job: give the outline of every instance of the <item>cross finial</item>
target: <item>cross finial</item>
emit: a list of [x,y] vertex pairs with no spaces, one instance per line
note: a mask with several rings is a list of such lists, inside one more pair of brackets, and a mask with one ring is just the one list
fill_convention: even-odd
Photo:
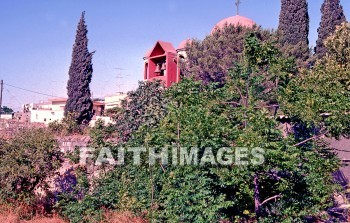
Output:
[[236,12],[238,16],[239,14],[239,9],[241,2],[240,0],[236,0],[236,4],[235,2],[237,8],[237,12]]

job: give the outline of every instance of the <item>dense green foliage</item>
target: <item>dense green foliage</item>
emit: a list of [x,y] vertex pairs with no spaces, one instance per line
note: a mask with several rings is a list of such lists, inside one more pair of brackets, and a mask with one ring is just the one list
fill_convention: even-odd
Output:
[[[287,1],[283,1],[280,27],[286,37],[283,47],[273,42],[273,35],[267,31],[228,26],[202,41],[194,41],[187,46],[188,61],[183,64],[184,70],[182,81],[166,89],[160,81],[140,82],[136,90],[128,93],[128,97],[122,102],[120,107],[110,112],[116,124],[106,125],[101,121],[97,121],[95,126],[89,129],[91,141],[89,146],[96,149],[89,162],[69,170],[55,181],[55,206],[57,211],[73,223],[104,222],[104,211],[130,211],[147,219],[151,222],[193,222],[197,223],[222,222],[307,222],[311,219],[328,220],[327,211],[333,204],[333,196],[340,188],[334,183],[332,174],[339,169],[339,161],[322,137],[350,136],[350,24],[344,23],[324,42],[329,54],[320,58],[312,69],[302,69],[301,62],[306,62],[304,37],[308,30],[307,6],[306,1]],[[53,175],[59,166],[61,157],[52,135],[43,129],[31,129],[21,132],[11,141],[0,140],[0,194],[3,200],[31,200],[35,188],[45,188],[46,184],[44,180]],[[58,133],[75,133],[79,126],[74,116],[67,116],[63,124],[55,123],[50,125],[51,131]],[[108,147],[115,159],[124,147],[124,162],[93,164],[100,151]],[[143,151],[140,155],[141,163],[133,164],[133,153],[128,149],[142,146]],[[68,155],[76,165],[78,161],[79,150]],[[154,154],[167,151],[166,162]],[[286,27],[290,15],[302,24],[292,22]],[[291,44],[295,53],[288,55],[285,51]],[[298,67],[291,55],[299,60]],[[287,9],[297,14],[286,14]]]
[[[350,33],[350,23],[344,23],[339,27],[338,27],[333,35],[326,39],[325,44],[329,52],[328,59],[333,61],[343,68],[349,69],[350,67],[350,41],[349,37]],[[327,56],[326,59],[327,61]]]
[[246,35],[251,32],[257,32],[259,39],[264,41],[271,38],[271,33],[258,27],[250,28],[239,26],[227,25],[221,29],[217,29],[212,35],[208,35],[203,41],[194,40],[187,46],[186,51],[187,57],[184,63],[181,64],[181,68],[182,76],[187,77],[193,77],[197,80],[201,80],[204,84],[213,82],[224,83],[228,73],[228,69],[232,67],[232,62],[241,59],[243,50],[243,43]]
[[114,118],[116,122],[117,131],[119,140],[124,142],[128,141],[134,132],[138,130],[140,126],[144,124],[150,128],[157,126],[159,120],[163,118],[166,111],[167,102],[163,96],[164,86],[160,81],[155,81],[153,82],[139,82],[139,87],[134,91],[129,91],[126,99],[122,101],[119,111],[116,111]]
[[77,115],[78,117],[77,113],[68,113],[61,121],[57,121],[51,122],[49,123],[48,127],[51,131],[53,134],[62,136],[66,135],[77,134],[82,134],[84,131],[84,126],[78,124],[76,120]]
[[58,147],[56,140],[50,132],[44,129],[25,129],[16,134],[16,136],[12,139],[2,143],[0,141],[0,188],[1,200],[2,202],[15,201],[19,203],[22,202],[27,202],[30,206],[35,198],[34,191],[38,189],[45,191],[47,188],[48,178],[54,176],[56,172],[61,165],[62,159],[62,155]]
[[14,112],[13,109],[10,108],[6,106],[4,106],[1,108],[1,112],[6,114],[10,114]]
[[315,49],[315,52],[318,57],[319,58],[321,58],[326,55],[327,49],[324,44],[324,42],[326,38],[333,34],[337,26],[346,21],[346,16],[345,18],[344,12],[339,0],[325,0],[323,4],[322,3],[321,12],[322,16],[321,19],[320,26],[318,29],[318,38]]
[[[63,209],[63,213],[74,222],[92,222],[78,217],[88,215],[97,221],[100,217],[102,208],[119,211],[127,210],[146,217],[152,222],[217,222],[221,220],[236,222],[254,221],[267,222],[305,222],[307,216],[315,216],[332,205],[331,195],[336,188],[332,180],[332,172],[338,168],[338,161],[323,142],[319,141],[299,145],[299,138],[292,134],[285,138],[279,129],[280,123],[276,120],[275,109],[269,110],[271,103],[280,103],[280,94],[283,89],[292,85],[295,80],[293,63],[283,58],[273,44],[260,41],[253,33],[245,39],[242,59],[235,63],[228,73],[226,80],[219,89],[217,83],[203,85],[201,81],[185,78],[179,83],[162,92],[160,97],[167,101],[166,112],[162,113],[162,117],[157,116],[150,122],[145,118],[140,121],[130,134],[129,140],[124,140],[123,147],[143,146],[147,151],[155,149],[159,152],[163,148],[171,148],[169,164],[165,165],[157,161],[153,166],[143,161],[139,166],[133,165],[127,153],[125,165],[114,166],[112,170],[100,177],[83,199],[72,199]],[[264,164],[258,165],[259,156],[249,153],[242,161],[248,161],[248,164],[236,163],[225,165],[221,162],[237,159],[237,154],[226,151],[223,157],[210,158],[206,148],[211,148],[214,155],[217,155],[222,147],[230,148],[245,147],[250,151],[257,147],[263,157]],[[171,160],[178,156],[178,152],[182,147],[189,151],[193,147],[198,148],[201,165],[174,165]],[[143,103],[144,98],[151,98],[157,83],[149,89],[144,87],[144,83],[140,83],[139,93],[132,99],[141,102],[137,111],[143,111],[145,106],[150,112],[153,108],[159,112],[159,104]],[[93,141],[98,145],[103,135],[100,128],[94,132],[95,136]],[[141,156],[148,160],[148,151]],[[118,148],[113,147],[115,154]]]
[[283,108],[286,114],[298,121],[302,121],[313,127],[323,135],[328,135],[338,137],[341,135],[349,135],[350,131],[350,118],[349,114],[350,108],[350,47],[349,40],[350,28],[348,23],[343,23],[343,25],[337,28],[334,35],[328,38],[325,42],[329,52],[327,56],[318,61],[313,70],[306,70],[297,78],[291,82],[281,95],[283,98]]
[[73,47],[72,59],[69,71],[69,79],[67,84],[68,98],[65,108],[65,113],[66,117],[70,112],[76,114],[75,120],[78,124],[87,123],[90,121],[93,115],[92,112],[93,104],[91,99],[91,95],[89,85],[91,81],[93,69],[92,65],[92,61],[93,51],[92,53],[88,51],[87,27],[85,24],[85,17],[84,19],[85,12],[83,12],[80,19],[77,29],[75,43]]
[[279,24],[278,29],[279,37],[279,41],[281,45],[281,50],[287,57],[291,56],[297,59],[298,64],[303,65],[309,56],[308,40],[309,30],[309,25],[308,4],[306,0],[281,0],[281,10],[279,18]]

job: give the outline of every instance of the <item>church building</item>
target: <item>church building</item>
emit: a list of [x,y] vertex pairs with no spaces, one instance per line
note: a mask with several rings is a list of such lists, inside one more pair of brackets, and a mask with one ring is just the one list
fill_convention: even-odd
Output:
[[[144,58],[144,80],[152,81],[153,80],[159,80],[163,81],[166,87],[170,87],[174,83],[180,82],[180,70],[178,65],[178,61],[182,59],[186,59],[186,54],[185,50],[187,44],[191,44],[191,39],[186,39],[181,42],[177,48],[174,47],[172,43],[158,40],[153,47],[146,54]],[[251,28],[257,24],[254,21],[246,17],[239,15],[239,10],[240,0],[236,0],[237,11],[237,15],[225,18],[220,21],[212,28],[211,33],[212,35],[216,30],[221,29],[227,25],[242,26]]]

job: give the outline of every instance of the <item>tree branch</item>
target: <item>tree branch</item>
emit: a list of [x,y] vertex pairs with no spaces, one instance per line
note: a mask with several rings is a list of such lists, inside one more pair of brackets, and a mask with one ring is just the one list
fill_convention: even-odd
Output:
[[164,173],[166,173],[166,171],[162,163],[160,163],[160,165]]
[[257,109],[264,108],[273,108],[280,107],[280,105],[278,104],[274,104],[276,105],[263,106],[259,106],[253,107]]
[[300,146],[308,142],[322,137],[326,135],[323,134],[322,135],[314,136],[310,138],[300,142],[292,146],[296,147]]
[[222,102],[222,104],[234,104],[240,106],[241,106],[241,104],[237,102]]
[[242,93],[241,89],[238,88],[240,87],[235,86],[235,87],[239,94],[241,98],[241,100],[245,100],[245,98]]
[[255,212],[258,216],[259,215],[260,205],[261,207],[260,197],[259,182],[258,183],[259,179],[258,174],[255,174],[254,179],[254,198]]
[[261,202],[259,206],[261,206],[270,201],[278,198],[279,198],[283,197],[279,194],[280,195],[276,195],[267,199],[262,202]]

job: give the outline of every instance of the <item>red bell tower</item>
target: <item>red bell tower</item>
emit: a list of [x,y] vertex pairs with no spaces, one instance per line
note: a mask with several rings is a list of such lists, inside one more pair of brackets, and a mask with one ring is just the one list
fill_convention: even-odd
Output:
[[160,41],[158,41],[155,45],[147,54],[144,59],[145,59],[144,76],[144,80],[152,81],[153,80],[162,80],[166,87],[170,87],[173,83],[177,83],[179,81],[177,63],[177,53],[175,49],[171,43]]

